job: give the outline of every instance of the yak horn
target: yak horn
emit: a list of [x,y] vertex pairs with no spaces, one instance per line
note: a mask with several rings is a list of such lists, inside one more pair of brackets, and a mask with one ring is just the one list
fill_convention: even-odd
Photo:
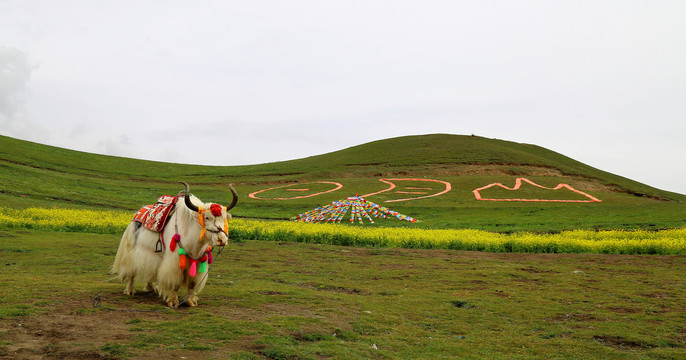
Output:
[[232,184],[229,184],[229,187],[233,196],[232,201],[227,207],[227,212],[237,204],[238,200],[238,195],[236,191],[233,187]]
[[185,185],[185,192],[184,201],[186,206],[191,210],[195,212],[199,212],[199,207],[192,203],[190,198],[189,185],[185,182],[179,182]]

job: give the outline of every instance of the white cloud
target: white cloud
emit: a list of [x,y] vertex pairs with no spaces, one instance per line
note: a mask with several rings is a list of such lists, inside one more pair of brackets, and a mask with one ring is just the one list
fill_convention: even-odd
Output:
[[[249,2],[207,1],[201,6],[181,2],[97,1],[30,2],[0,1],[0,43],[17,49],[41,67],[30,67],[14,92],[23,100],[1,108],[1,133],[22,138],[41,136],[52,144],[90,151],[157,160],[230,165],[291,159],[340,149],[369,141],[408,134],[441,133],[471,134],[537,144],[620,175],[650,174],[641,181],[654,185],[669,183],[670,189],[686,193],[680,175],[651,163],[633,167],[621,157],[648,156],[675,164],[686,150],[683,140],[686,136],[686,44],[680,35],[686,33],[685,2],[606,1],[580,2],[522,1],[454,2],[445,1]],[[179,145],[185,142],[211,143],[228,141],[228,153],[207,154]],[[6,120],[11,106],[12,122]],[[2,100],[11,98],[1,91]]]
[[25,103],[28,95],[28,82],[35,67],[31,65],[26,53],[14,47],[0,46],[0,130],[6,135],[34,141],[45,141],[46,137],[46,130],[31,120],[25,107]]

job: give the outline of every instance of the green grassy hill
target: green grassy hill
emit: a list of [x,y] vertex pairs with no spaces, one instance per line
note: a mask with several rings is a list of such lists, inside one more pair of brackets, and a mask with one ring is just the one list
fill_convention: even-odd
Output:
[[[479,137],[438,134],[402,137],[377,141],[326,154],[296,160],[245,166],[205,166],[174,164],[100,155],[68,150],[0,136],[0,206],[18,208],[31,206],[135,210],[156,200],[159,195],[177,193],[181,188],[177,181],[190,182],[194,194],[206,201],[229,203],[231,196],[225,184],[234,183],[240,195],[239,205],[233,210],[234,216],[266,218],[288,218],[316,207],[358,193],[362,195],[378,192],[390,186],[378,179],[429,179],[450,183],[452,189],[443,195],[415,200],[385,202],[423,195],[407,193],[436,193],[445,188],[442,183],[425,181],[393,181],[397,186],[394,190],[366,197],[370,200],[419,219],[422,223],[410,224],[389,219],[378,222],[386,226],[414,226],[438,228],[474,228],[505,232],[522,230],[539,231],[555,231],[580,228],[613,229],[647,228],[654,229],[686,226],[686,196],[661,190],[591,167],[555,152],[537,146]],[[473,190],[495,182],[511,187],[522,177],[549,188],[565,183],[602,201],[589,203],[477,201]],[[588,200],[574,192],[547,190],[524,184],[515,196],[538,199]],[[515,197],[513,192],[498,188],[482,190],[482,196],[496,198]],[[336,182],[343,186],[340,190],[301,199],[292,198],[332,189],[335,185],[315,182]],[[247,197],[259,190],[258,199]],[[267,191],[268,188],[295,185]]]

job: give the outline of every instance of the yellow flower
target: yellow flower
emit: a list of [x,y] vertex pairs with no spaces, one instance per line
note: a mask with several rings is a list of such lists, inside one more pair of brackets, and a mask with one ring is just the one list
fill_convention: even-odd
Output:
[[[523,232],[508,235],[472,229],[437,229],[397,228],[349,226],[344,224],[309,223],[286,221],[261,221],[245,219],[233,219],[229,224],[231,238],[235,240],[262,240],[319,243],[349,246],[423,248],[429,248],[499,252],[572,253],[643,254],[686,254],[686,228],[660,231],[595,231],[581,230],[567,231],[557,234],[538,234]],[[134,213],[119,211],[106,211],[50,208],[9,209],[0,207],[0,227],[61,231],[104,233],[122,233],[131,220]]]

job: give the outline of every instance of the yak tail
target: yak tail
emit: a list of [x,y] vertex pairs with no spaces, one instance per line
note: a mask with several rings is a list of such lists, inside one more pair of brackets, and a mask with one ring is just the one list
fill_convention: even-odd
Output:
[[131,222],[122,236],[115,260],[109,273],[117,276],[114,277],[123,280],[124,273],[127,267],[125,262],[130,259],[130,255],[135,246],[136,240],[136,234],[135,234],[138,223]]

